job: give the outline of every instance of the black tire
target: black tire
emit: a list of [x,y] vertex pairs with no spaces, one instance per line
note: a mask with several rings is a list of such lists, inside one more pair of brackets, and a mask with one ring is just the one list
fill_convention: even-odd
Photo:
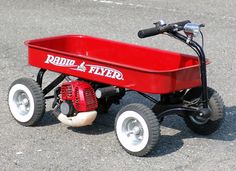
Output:
[[158,142],[160,134],[160,126],[158,121],[155,115],[150,109],[145,106],[141,104],[131,104],[122,108],[118,113],[115,120],[115,128],[116,136],[120,144],[125,151],[132,155],[137,156],[144,156],[148,154],[156,145]]
[[24,126],[33,126],[37,124],[43,116],[45,112],[45,102],[44,95],[40,87],[37,82],[32,79],[28,78],[20,78],[12,83],[9,89],[8,94],[8,102],[9,108],[14,119],[20,124]]
[[[224,119],[225,114],[224,109],[224,104],[222,99],[218,93],[213,89],[208,87],[209,109],[210,107],[211,111],[211,115],[208,119],[204,119],[200,117],[192,116],[185,116],[184,119],[187,126],[189,128],[194,132],[201,135],[209,135],[213,133],[220,128]],[[199,88],[195,88],[191,90],[185,95],[185,100],[190,100],[190,101],[200,97],[201,95],[201,89]]]

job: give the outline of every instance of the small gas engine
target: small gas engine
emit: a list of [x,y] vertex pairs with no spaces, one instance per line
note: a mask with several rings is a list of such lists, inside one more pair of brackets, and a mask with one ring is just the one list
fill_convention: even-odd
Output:
[[62,84],[60,92],[61,94],[61,98],[62,102],[60,106],[60,109],[63,114],[69,116],[73,116],[74,114],[75,113],[80,112],[84,112],[89,111],[96,110],[98,106],[97,100],[93,89],[91,85],[86,82],[75,80],[77,81],[66,82]]
[[92,87],[89,83],[83,81],[75,80],[76,81],[71,81],[63,83],[60,88],[59,91],[60,96],[58,105],[57,106],[53,112],[56,117],[63,123],[70,126],[75,127],[79,127],[89,125],[96,119],[97,113],[96,109],[98,108],[98,104],[96,96]]

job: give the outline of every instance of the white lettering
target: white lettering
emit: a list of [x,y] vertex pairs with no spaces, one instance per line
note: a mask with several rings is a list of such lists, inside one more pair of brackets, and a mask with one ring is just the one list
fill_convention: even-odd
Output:
[[69,64],[67,65],[71,66],[75,64],[75,60],[69,60]]
[[66,65],[67,60],[65,58],[61,58],[60,61],[60,63],[58,64],[62,65]]
[[96,67],[92,66],[90,66],[90,68],[89,73],[93,73],[96,69]]
[[101,75],[104,76],[104,75],[107,70],[106,68],[102,68],[101,66],[100,70],[101,68]]
[[49,63],[57,66],[66,66],[64,67],[70,66],[74,66],[75,62],[75,60],[68,59],[57,56],[55,57],[52,55],[47,55],[47,59],[46,59],[45,63]]
[[90,68],[89,72],[87,73],[89,73],[102,76],[115,79],[122,80],[123,80],[123,74],[119,71],[111,68],[105,67],[94,65],[85,65],[87,66],[91,67]]
[[94,73],[94,74],[98,75],[102,75],[99,73],[99,68],[97,67]]
[[54,58],[55,57],[51,55],[47,55],[47,59],[46,59],[45,63],[52,63],[52,62]]
[[117,79],[119,80],[122,79],[121,74],[120,72],[114,72],[113,76],[111,77]]
[[60,57],[55,57],[55,58],[53,62],[55,64],[59,64],[60,62]]
[[107,77],[111,78],[112,76],[112,70],[107,70],[105,77]]
[[[45,63],[51,64],[56,66],[65,67],[70,67],[70,69],[88,73],[93,74],[110,78],[119,80],[123,80],[123,74],[118,70],[111,68],[102,66],[85,64],[85,62],[83,62],[79,65],[77,65],[75,64],[75,60],[73,60],[57,56],[49,55],[48,53],[47,58],[45,61]],[[88,66],[89,70],[87,72],[87,68]]]

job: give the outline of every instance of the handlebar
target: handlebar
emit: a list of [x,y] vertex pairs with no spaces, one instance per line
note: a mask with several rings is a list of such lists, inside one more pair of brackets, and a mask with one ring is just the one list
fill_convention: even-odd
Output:
[[153,28],[144,29],[139,31],[138,33],[138,37],[140,38],[144,38],[152,36],[159,34],[159,29],[156,27],[151,27]]
[[161,34],[165,32],[170,32],[183,30],[185,24],[190,23],[189,19],[184,21],[178,22],[165,25],[158,25],[157,23],[155,24],[156,26],[151,28],[140,30],[138,33],[138,37],[140,38],[144,38],[156,35]]

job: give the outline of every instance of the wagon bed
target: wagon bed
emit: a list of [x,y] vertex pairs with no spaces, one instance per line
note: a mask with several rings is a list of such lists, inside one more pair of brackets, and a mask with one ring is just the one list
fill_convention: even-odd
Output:
[[194,56],[172,52],[125,43],[87,36],[81,35],[65,35],[26,41],[25,43],[28,47],[28,61],[30,65],[52,71],[66,74],[85,79],[130,89],[142,92],[157,94],[163,94],[178,91],[184,89],[200,86],[201,83],[198,58]]

